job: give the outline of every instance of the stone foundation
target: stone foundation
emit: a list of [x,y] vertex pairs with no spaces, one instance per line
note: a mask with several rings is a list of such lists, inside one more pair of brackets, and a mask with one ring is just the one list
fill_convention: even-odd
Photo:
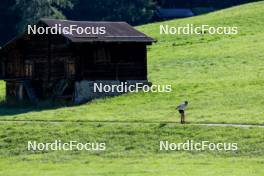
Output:
[[83,81],[75,82],[74,102],[75,103],[77,104],[89,101],[93,99],[107,97],[112,96],[116,96],[127,92],[119,92],[116,87],[115,87],[114,91],[106,92],[105,91],[101,92],[94,90],[95,86],[94,87],[95,84],[103,86],[119,86],[118,89],[121,90],[119,89],[125,86],[120,86],[122,83],[126,85],[126,86],[135,85],[138,83],[141,83],[145,85],[150,85],[150,83],[146,80],[129,80],[125,81],[107,80],[97,80],[97,81],[81,80]]

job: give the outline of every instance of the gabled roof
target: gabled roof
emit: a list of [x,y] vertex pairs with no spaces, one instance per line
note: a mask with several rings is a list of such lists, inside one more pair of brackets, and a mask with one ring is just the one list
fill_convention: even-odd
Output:
[[[83,28],[88,27],[98,27],[102,26],[106,27],[106,34],[102,35],[85,35],[87,34],[80,35],[76,33],[73,33],[73,35],[61,34],[65,37],[70,41],[74,43],[81,43],[108,42],[106,43],[113,42],[139,42],[149,44],[156,41],[154,39],[135,29],[131,26],[125,22],[102,22],[80,21],[61,20],[49,19],[41,19],[37,24],[37,26],[43,26],[52,27],[56,25],[61,25],[61,27],[68,27],[71,25],[76,25]],[[30,35],[25,30],[25,32],[19,35],[8,42],[2,47],[2,50],[5,50],[11,46],[16,42],[19,40],[22,40]]]
[[63,27],[69,27],[72,25],[76,25],[83,28],[88,27],[105,27],[107,33],[103,34],[97,35],[88,34],[90,35],[84,34],[77,34],[76,32],[71,35],[67,34],[61,34],[63,35],[69,39],[70,41],[78,43],[79,42],[141,42],[150,43],[155,41],[155,40],[141,32],[135,29],[131,26],[125,22],[102,22],[80,21],[60,20],[50,19],[42,19],[39,21],[50,27],[60,24],[62,28]]

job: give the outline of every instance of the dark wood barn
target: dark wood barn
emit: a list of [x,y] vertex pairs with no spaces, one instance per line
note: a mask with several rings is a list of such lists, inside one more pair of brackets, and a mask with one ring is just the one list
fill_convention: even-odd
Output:
[[7,43],[0,51],[1,60],[0,74],[1,72],[1,79],[6,81],[6,94],[7,100],[23,100],[28,99],[32,101],[37,101],[41,99],[58,98],[73,98],[75,81],[88,80],[94,81],[99,80],[118,80],[122,81],[131,80],[147,80],[147,45],[149,45],[155,40],[136,30],[125,22],[88,22],[59,20],[43,19],[36,25],[39,27],[53,27],[56,25],[63,27],[74,25],[81,27],[97,27],[104,26],[106,33],[102,35],[90,34],[92,35],[82,35],[76,33],[70,34],[41,34],[29,34],[26,32]]

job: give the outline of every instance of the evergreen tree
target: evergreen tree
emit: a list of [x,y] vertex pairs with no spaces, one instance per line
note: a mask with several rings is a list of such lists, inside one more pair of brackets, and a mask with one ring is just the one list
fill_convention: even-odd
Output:
[[64,19],[65,17],[62,12],[61,10],[67,8],[71,9],[73,6],[72,0],[16,0],[16,2],[13,7],[16,12],[20,14],[20,20],[18,24],[16,26],[18,31],[23,31],[26,25],[35,23],[41,18],[47,18]]
[[134,25],[141,24],[148,22],[152,17],[154,12],[155,4],[152,0],[79,0],[75,6],[72,11],[67,11],[67,17],[77,20],[96,21],[125,21],[129,23]]
[[7,42],[9,40],[15,36],[16,32],[15,25],[18,21],[18,16],[14,13],[13,12],[12,6],[14,5],[15,1],[16,0],[3,0],[1,1],[0,10],[0,46],[1,46]]

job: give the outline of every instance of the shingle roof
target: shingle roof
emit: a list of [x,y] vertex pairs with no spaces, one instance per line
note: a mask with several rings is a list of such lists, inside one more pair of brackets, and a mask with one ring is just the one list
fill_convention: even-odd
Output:
[[102,22],[80,21],[58,20],[52,19],[40,19],[40,24],[41,22],[45,24],[50,27],[60,24],[62,28],[63,27],[68,27],[71,25],[76,25],[83,28],[88,27],[102,27],[102,26],[106,28],[106,33],[104,34],[96,35],[88,34],[90,35],[84,34],[77,34],[76,32],[72,34],[74,35],[61,34],[63,35],[69,39],[70,41],[78,43],[79,42],[140,42],[151,43],[155,41],[155,40],[141,32],[135,29],[131,26],[125,22]]

